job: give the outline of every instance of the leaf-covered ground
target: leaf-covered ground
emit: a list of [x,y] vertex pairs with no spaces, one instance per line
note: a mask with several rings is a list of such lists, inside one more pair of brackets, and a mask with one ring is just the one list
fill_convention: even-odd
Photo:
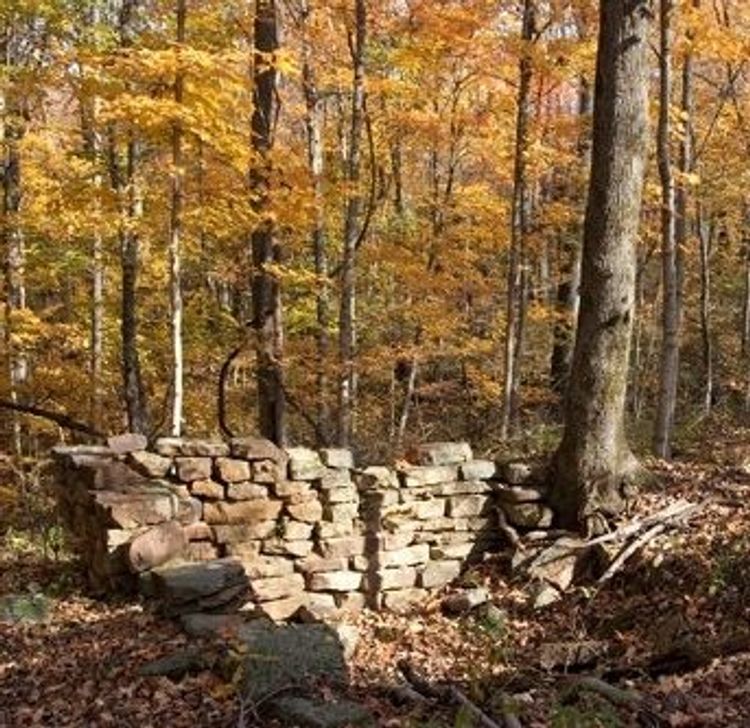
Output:
[[[496,555],[466,575],[467,583],[489,587],[494,608],[452,619],[440,613],[438,598],[416,613],[406,616],[365,613],[358,621],[361,637],[351,665],[351,693],[373,710],[382,726],[470,725],[450,704],[394,704],[388,688],[401,680],[396,663],[405,659],[429,681],[450,681],[494,717],[508,707],[519,714],[523,726],[615,726],[619,725],[746,726],[750,695],[750,479],[739,469],[720,465],[681,465],[652,467],[657,477],[637,505],[638,512],[652,512],[678,498],[709,502],[686,528],[658,539],[633,558],[619,575],[597,592],[583,586],[570,591],[562,601],[535,612],[529,605],[524,583],[510,577],[507,557]],[[237,703],[232,687],[221,677],[206,671],[174,683],[166,678],[143,678],[137,672],[142,664],[185,645],[186,641],[172,622],[155,616],[137,603],[105,603],[87,598],[73,566],[6,549],[0,558],[0,595],[38,590],[50,595],[51,612],[42,624],[0,624],[0,726],[237,726]],[[596,643],[603,656],[582,671],[643,695],[645,711],[617,706],[592,692],[572,698],[571,687],[577,677],[550,667],[545,655],[551,643],[575,641]],[[654,662],[658,655],[673,662]]]

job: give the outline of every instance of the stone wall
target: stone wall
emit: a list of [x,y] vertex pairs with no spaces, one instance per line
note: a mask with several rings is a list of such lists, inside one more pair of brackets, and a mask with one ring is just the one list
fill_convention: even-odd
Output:
[[[529,483],[532,475],[524,465],[497,466],[493,461],[475,459],[466,443],[434,443],[418,447],[410,462],[393,467],[356,468],[348,450],[279,449],[267,440],[247,438],[224,442],[163,438],[148,452],[143,438],[131,434],[111,438],[107,447],[68,447],[55,450],[57,491],[61,514],[77,543],[93,587],[102,591],[134,587],[138,582],[146,593],[158,593],[170,568],[181,591],[173,612],[222,610],[229,606],[260,611],[276,619],[286,619],[301,610],[316,618],[336,617],[365,607],[403,610],[455,579],[467,565],[503,544],[497,516],[522,529],[547,528],[553,515],[542,502],[542,489]],[[215,562],[214,580],[231,579],[215,592],[193,594],[183,562]],[[249,590],[233,579],[243,570]]]

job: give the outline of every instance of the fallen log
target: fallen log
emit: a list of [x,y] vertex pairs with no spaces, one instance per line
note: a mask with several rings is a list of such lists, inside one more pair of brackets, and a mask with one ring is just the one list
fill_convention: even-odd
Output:
[[407,660],[401,660],[398,664],[398,668],[406,680],[414,690],[429,698],[450,702],[463,708],[472,716],[479,726],[486,728],[521,728],[522,725],[516,715],[509,712],[503,712],[502,723],[498,723],[468,698],[460,689],[453,685],[434,685],[421,676]]

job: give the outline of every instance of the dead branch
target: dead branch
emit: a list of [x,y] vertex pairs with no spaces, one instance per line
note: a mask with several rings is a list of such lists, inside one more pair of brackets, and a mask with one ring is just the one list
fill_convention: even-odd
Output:
[[90,425],[85,423],[80,422],[65,414],[52,411],[32,405],[27,405],[3,399],[0,402],[0,408],[7,409],[50,421],[63,428],[78,432],[100,440],[105,440],[107,436]]
[[672,525],[687,518],[703,508],[706,502],[696,504],[682,499],[654,513],[641,519],[636,519],[612,532],[584,542],[570,545],[571,550],[587,548],[592,546],[626,539],[637,534],[646,529],[657,524],[667,524]]
[[629,708],[638,707],[644,703],[644,699],[641,694],[631,690],[625,690],[612,685],[599,678],[591,676],[583,676],[569,682],[568,693],[566,702],[577,696],[581,692],[586,691],[593,692],[603,697],[616,706]]
[[666,530],[667,524],[660,523],[653,526],[642,534],[636,539],[622,548],[616,557],[598,580],[597,582],[600,586],[610,580],[624,565],[629,558]]
[[466,696],[460,689],[453,685],[434,685],[421,676],[407,660],[401,660],[398,664],[398,668],[406,680],[414,690],[427,697],[453,703],[462,707],[469,712],[479,725],[485,728],[521,728],[521,724],[517,717],[510,713],[503,713],[502,724],[498,723],[483,711]]

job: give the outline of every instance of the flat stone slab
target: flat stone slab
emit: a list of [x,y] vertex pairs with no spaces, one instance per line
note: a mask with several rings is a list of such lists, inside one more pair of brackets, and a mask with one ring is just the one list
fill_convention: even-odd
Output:
[[307,624],[276,626],[271,621],[258,620],[239,629],[238,636],[247,648],[244,666],[243,696],[252,704],[256,704],[281,691],[292,689],[304,690],[322,679],[334,684],[347,684],[347,669],[344,657],[344,648],[339,637],[334,630],[324,624]]
[[172,567],[155,569],[152,574],[154,596],[163,600],[170,611],[189,611],[182,608],[194,603],[199,607],[193,611],[210,610],[220,606],[225,601],[230,601],[248,587],[247,578],[241,562],[231,559],[220,559],[212,561],[191,563]]
[[275,701],[273,710],[274,716],[287,726],[298,726],[302,728],[347,728],[351,726],[375,726],[373,716],[360,704],[345,700],[331,701],[313,700],[301,697],[283,697]]

